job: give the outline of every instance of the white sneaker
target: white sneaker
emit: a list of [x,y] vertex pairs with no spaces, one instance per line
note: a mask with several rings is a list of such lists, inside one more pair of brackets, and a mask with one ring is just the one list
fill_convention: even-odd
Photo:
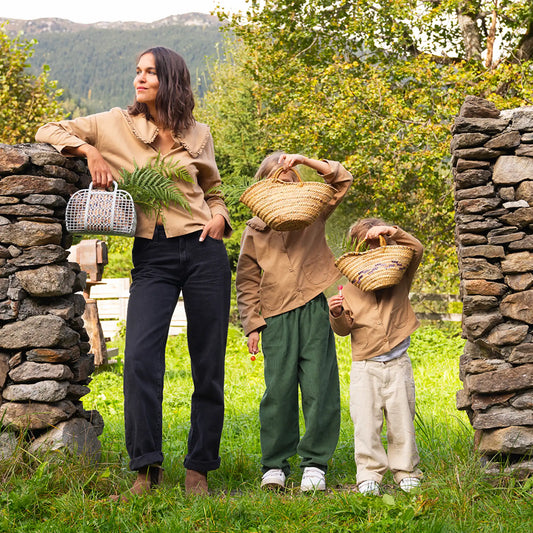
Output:
[[358,484],[358,488],[360,493],[366,495],[373,495],[377,496],[381,495],[379,483],[374,480],[367,480]]
[[407,477],[402,479],[399,483],[400,488],[405,492],[409,492],[414,489],[419,487],[420,485],[420,479],[413,477]]
[[285,487],[285,483],[286,477],[282,469],[270,469],[262,476],[261,487],[264,488],[279,489]]
[[305,467],[303,473],[300,488],[302,492],[313,491],[319,490],[322,491],[326,490],[326,486],[325,475],[324,471],[319,468],[313,467]]

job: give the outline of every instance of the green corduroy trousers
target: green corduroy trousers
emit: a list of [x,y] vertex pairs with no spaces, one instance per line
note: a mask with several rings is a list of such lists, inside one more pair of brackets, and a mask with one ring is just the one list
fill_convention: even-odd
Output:
[[[260,404],[260,431],[263,473],[272,468],[281,468],[288,476],[290,469],[288,459],[297,453],[301,458],[301,467],[314,466],[326,471],[328,462],[333,455],[338,441],[340,428],[340,402],[339,381],[334,336],[329,323],[329,311],[325,296],[321,294],[303,306],[277,316],[266,319],[267,326],[262,333],[262,349],[264,356],[264,372],[266,389]],[[298,386],[300,390],[305,427],[305,432],[300,440]]]

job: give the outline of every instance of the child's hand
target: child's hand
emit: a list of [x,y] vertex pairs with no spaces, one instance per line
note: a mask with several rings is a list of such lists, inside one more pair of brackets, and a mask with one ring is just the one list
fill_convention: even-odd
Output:
[[365,236],[365,240],[370,241],[378,239],[380,235],[388,236],[392,236],[396,228],[392,226],[379,225],[377,226],[370,227]]
[[278,161],[279,164],[283,164],[283,168],[287,170],[299,164],[306,164],[307,157],[299,154],[282,154]]
[[259,332],[257,331],[253,331],[248,335],[248,339],[247,344],[249,352],[253,355],[257,354],[259,351],[258,345],[259,343]]
[[343,304],[344,296],[341,294],[336,294],[328,299],[328,304],[330,312],[333,317],[338,317],[342,314],[343,308]]

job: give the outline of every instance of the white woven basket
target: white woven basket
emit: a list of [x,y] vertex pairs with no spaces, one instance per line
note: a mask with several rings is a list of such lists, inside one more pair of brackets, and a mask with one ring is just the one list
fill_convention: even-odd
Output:
[[137,221],[134,203],[130,194],[126,191],[118,189],[118,184],[114,182],[114,190],[110,191],[97,189],[93,190],[92,182],[87,189],[78,191],[70,198],[66,208],[65,218],[67,231],[74,234],[116,235],[134,237]]

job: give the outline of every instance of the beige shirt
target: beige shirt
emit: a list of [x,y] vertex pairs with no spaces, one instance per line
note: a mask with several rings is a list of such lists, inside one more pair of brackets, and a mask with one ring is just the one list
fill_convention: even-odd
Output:
[[277,231],[270,229],[258,216],[248,221],[241,240],[241,249],[237,269],[236,282],[238,307],[245,335],[265,327],[265,318],[278,315],[304,305],[342,276],[335,266],[335,259],[326,242],[325,231],[326,220],[340,202],[348,190],[353,180],[351,175],[338,162],[328,162],[333,170],[322,178],[338,191],[327,207],[313,224],[301,230],[289,231]]
[[409,299],[409,294],[413,279],[422,257],[423,247],[419,240],[397,227],[391,238],[396,244],[408,246],[415,251],[413,258],[399,284],[386,289],[374,291],[363,291],[350,283],[343,288],[344,301],[343,305],[344,311],[339,317],[333,317],[330,312],[330,323],[335,333],[342,336],[351,335],[352,360],[356,361],[368,359],[388,352],[409,336],[420,325],[411,306]]
[[[159,131],[154,123],[146,120],[144,115],[132,116],[120,108],[114,108],[110,111],[75,119],[49,123],[41,127],[36,134],[36,141],[50,143],[61,153],[67,147],[75,148],[87,143],[97,148],[111,168],[115,180],[120,183],[120,170],[133,171],[135,162],[140,168],[157,157],[159,151],[152,145]],[[193,126],[174,138],[174,144],[170,151],[162,156],[164,162],[177,162],[186,168],[192,179],[192,184],[178,179],[177,185],[184,195],[191,208],[191,213],[174,203],[162,210],[165,232],[169,238],[191,233],[201,229],[217,214],[221,214],[226,220],[225,236],[232,234],[228,211],[220,194],[212,191],[222,182],[216,165],[212,138],[207,125],[196,122]],[[137,223],[136,236],[152,239],[156,222],[156,215],[148,216],[137,206]]]

